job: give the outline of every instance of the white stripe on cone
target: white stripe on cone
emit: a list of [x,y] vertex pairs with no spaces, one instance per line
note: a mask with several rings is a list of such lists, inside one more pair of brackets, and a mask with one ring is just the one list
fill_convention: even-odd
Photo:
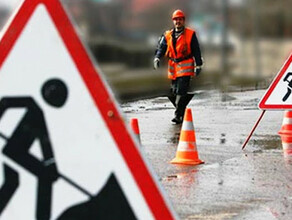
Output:
[[282,146],[284,150],[292,150],[292,143],[282,143]]
[[196,143],[194,142],[179,141],[178,147],[177,151],[197,151]]
[[183,124],[181,130],[188,131],[194,130],[193,122],[189,121],[183,121]]
[[283,125],[288,124],[292,124],[292,118],[290,118],[284,117],[282,125],[283,123]]

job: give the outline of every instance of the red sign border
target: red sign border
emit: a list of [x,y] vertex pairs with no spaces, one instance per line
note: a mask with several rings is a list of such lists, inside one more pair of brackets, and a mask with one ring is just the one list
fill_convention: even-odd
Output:
[[288,109],[292,109],[292,105],[291,104],[287,105],[279,104],[266,104],[267,99],[268,99],[273,92],[276,86],[279,82],[282,77],[290,65],[292,61],[292,52],[289,57],[285,62],[285,63],[277,75],[274,80],[269,87],[262,99],[259,103],[259,108],[265,110],[269,109],[272,110],[279,110]]
[[39,4],[43,4],[49,13],[56,27],[76,66],[80,73],[83,80],[87,87],[109,130],[117,145],[119,150],[122,155],[140,190],[155,219],[174,219],[175,215],[169,205],[166,201],[156,182],[152,176],[150,171],[146,165],[136,145],[128,131],[119,112],[114,99],[100,75],[94,66],[86,50],[76,33],[72,24],[61,3],[57,0],[24,0],[21,6],[16,12],[10,21],[5,32],[0,40],[0,70],[5,60],[35,9]]

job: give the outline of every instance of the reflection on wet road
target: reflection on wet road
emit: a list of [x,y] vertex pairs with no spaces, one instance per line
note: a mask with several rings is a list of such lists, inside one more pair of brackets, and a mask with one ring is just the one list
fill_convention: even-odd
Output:
[[205,161],[205,164],[194,166],[173,165],[169,163],[176,153],[181,126],[170,124],[174,109],[165,97],[128,103],[121,105],[128,121],[131,117],[138,117],[142,144],[141,149],[157,174],[175,209],[181,219],[262,219],[266,220],[273,219],[292,219],[292,157],[288,156],[283,153],[280,137],[277,133],[281,127],[284,112],[278,111],[267,111],[262,120],[244,151],[241,150],[241,146],[261,113],[257,105],[264,92],[263,90],[232,93],[228,94],[228,100],[222,103],[220,94],[216,91],[198,91],[189,106],[192,110],[198,151],[201,159]]

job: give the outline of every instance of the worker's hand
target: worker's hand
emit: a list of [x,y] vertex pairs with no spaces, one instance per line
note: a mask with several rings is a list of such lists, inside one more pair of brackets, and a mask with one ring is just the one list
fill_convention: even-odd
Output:
[[155,58],[153,62],[153,66],[155,70],[157,70],[159,66],[160,59],[159,58]]
[[199,66],[197,66],[195,70],[196,76],[199,76],[200,72],[201,74],[202,68]]

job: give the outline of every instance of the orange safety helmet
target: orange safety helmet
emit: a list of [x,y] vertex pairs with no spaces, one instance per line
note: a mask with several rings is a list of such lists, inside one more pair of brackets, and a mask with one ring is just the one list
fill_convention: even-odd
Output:
[[172,18],[173,21],[175,18],[183,17],[181,18],[185,18],[185,16],[184,12],[178,9],[179,10],[175,10],[173,13]]

